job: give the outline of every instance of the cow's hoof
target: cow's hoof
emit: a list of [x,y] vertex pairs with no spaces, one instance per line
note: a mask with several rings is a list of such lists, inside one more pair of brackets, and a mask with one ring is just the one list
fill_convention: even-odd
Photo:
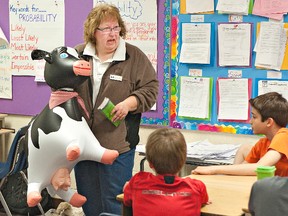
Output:
[[66,150],[66,157],[68,161],[73,161],[77,159],[80,155],[80,149],[79,147],[74,145],[72,146],[69,145]]
[[103,155],[101,159],[101,163],[106,164],[112,164],[114,161],[119,155],[118,151],[114,150],[110,150],[109,149],[105,150]]
[[83,204],[87,201],[86,197],[83,196],[77,193],[75,193],[72,197],[69,202],[72,206],[76,207],[80,207],[84,205]]
[[40,204],[40,202],[42,198],[40,193],[38,192],[30,192],[27,197],[27,203],[29,207],[35,207],[39,202]]

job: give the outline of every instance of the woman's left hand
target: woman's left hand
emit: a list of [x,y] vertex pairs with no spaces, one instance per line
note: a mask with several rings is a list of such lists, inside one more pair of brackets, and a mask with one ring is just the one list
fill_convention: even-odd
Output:
[[125,102],[126,101],[121,101],[123,102],[118,103],[114,108],[112,111],[113,118],[112,119],[113,122],[120,120],[123,120],[127,115],[129,111],[129,108]]

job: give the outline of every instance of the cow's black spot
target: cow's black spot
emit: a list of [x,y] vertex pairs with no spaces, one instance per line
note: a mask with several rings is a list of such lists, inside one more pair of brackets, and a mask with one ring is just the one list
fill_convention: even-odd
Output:
[[32,142],[35,147],[39,149],[40,148],[39,143],[39,137],[38,128],[42,130],[46,135],[52,132],[54,132],[58,131],[61,125],[62,119],[58,114],[56,114],[51,110],[50,110],[48,104],[44,109],[37,117],[33,123],[32,125],[31,132],[31,136]]

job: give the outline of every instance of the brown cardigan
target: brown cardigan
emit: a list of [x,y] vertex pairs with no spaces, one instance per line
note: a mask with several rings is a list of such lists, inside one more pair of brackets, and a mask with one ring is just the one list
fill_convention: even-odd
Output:
[[[110,149],[118,150],[120,154],[128,151],[139,143],[139,126],[141,118],[141,113],[149,110],[153,106],[157,99],[159,85],[155,71],[151,63],[145,54],[138,48],[130,44],[126,43],[126,59],[123,61],[113,61],[104,74],[102,78],[98,95],[96,99],[95,106],[92,105],[92,90],[91,79],[82,84],[77,90],[80,96],[84,99],[86,108],[90,114],[90,118],[88,122],[92,131],[103,147]],[[117,127],[116,127],[104,117],[97,108],[101,103],[105,97],[109,98],[115,105],[132,95],[136,96],[138,104],[137,109],[131,113],[128,114],[123,122]],[[80,55],[83,53],[84,45],[82,44],[75,47]],[[110,75],[122,76],[122,81],[118,81],[110,79]]]

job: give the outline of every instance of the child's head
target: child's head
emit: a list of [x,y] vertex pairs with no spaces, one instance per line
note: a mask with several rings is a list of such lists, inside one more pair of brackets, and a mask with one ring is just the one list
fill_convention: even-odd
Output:
[[258,111],[261,116],[261,118],[262,122],[266,121],[268,118],[272,118],[277,125],[281,127],[286,127],[286,126],[288,122],[288,103],[286,99],[280,94],[276,92],[270,92],[258,96],[254,98],[249,100],[250,105],[256,110]]
[[146,149],[146,156],[147,160],[150,164],[155,170],[157,174],[177,174],[181,169],[185,163],[186,159],[187,150],[186,143],[185,139],[183,135],[179,130],[172,128],[160,128],[151,133],[147,140]]

